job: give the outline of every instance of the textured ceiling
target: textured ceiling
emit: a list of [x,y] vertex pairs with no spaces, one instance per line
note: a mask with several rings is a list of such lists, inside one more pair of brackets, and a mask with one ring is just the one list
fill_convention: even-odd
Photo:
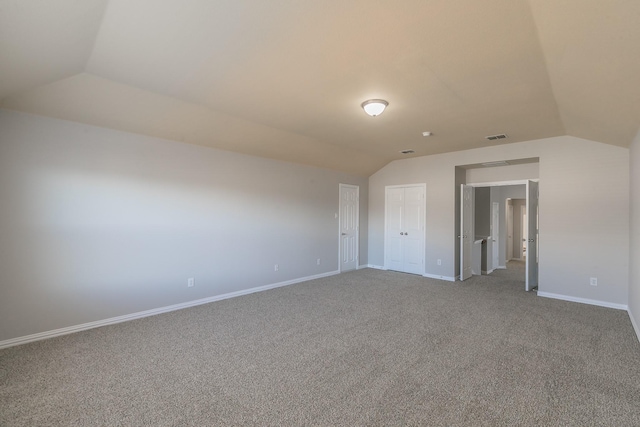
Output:
[[[398,151],[412,148],[418,156],[567,134],[627,147],[640,128],[640,4],[638,0],[459,0],[407,0],[392,2],[385,0],[172,0],[0,0],[0,100],[2,107],[207,146],[368,175],[401,155]],[[370,98],[384,98],[391,104],[385,113],[375,119],[364,115],[359,103]],[[506,132],[508,139],[489,142],[483,136]],[[430,138],[421,136],[427,130],[434,133]]]

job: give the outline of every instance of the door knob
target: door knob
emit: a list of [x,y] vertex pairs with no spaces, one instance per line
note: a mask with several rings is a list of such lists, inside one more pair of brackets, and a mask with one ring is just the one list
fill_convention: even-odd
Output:
[[404,233],[402,232],[400,232],[400,235],[404,235]]
[[347,235],[347,233],[341,233],[342,237],[343,236]]
[[405,235],[408,235],[408,232],[405,232]]
[[530,242],[534,242],[536,240],[532,239],[527,240]]

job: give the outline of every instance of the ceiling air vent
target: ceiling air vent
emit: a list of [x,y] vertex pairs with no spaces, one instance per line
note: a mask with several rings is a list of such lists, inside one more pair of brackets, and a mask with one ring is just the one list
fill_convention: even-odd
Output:
[[406,149],[408,150],[403,150],[399,152],[402,154],[411,154],[415,153],[415,151],[411,149]]
[[508,138],[506,134],[498,134],[496,135],[486,136],[485,138],[488,140],[496,140]]

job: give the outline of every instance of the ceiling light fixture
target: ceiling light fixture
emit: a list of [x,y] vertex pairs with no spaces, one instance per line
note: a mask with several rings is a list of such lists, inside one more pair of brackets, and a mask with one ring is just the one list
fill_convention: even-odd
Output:
[[388,105],[387,101],[380,99],[369,99],[371,100],[364,101],[361,105],[365,112],[369,115],[373,117],[380,115],[385,109]]
[[422,131],[422,135],[425,137],[427,137],[432,136],[432,132],[428,131],[424,131],[423,133]]

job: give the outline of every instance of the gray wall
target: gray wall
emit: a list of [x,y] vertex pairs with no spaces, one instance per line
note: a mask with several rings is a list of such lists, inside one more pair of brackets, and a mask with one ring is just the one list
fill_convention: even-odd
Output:
[[484,167],[466,170],[466,182],[470,184],[473,183],[489,183],[505,181],[518,181],[528,179],[539,179],[539,162],[529,163],[505,166],[489,167]]
[[640,131],[631,146],[630,151],[630,166],[631,172],[630,189],[631,207],[630,236],[631,240],[630,253],[629,311],[631,317],[639,339],[640,339]]
[[[539,291],[568,297],[592,300],[612,304],[626,305],[628,300],[629,264],[629,149],[568,136],[545,139],[408,159],[392,162],[371,176],[369,180],[369,263],[383,266],[384,252],[384,186],[423,182],[427,185],[425,268],[427,274],[455,278],[455,253],[458,249],[455,241],[455,166],[500,160],[539,157],[540,201],[540,229],[539,244],[540,266]],[[589,286],[589,277],[598,277],[598,287]],[[437,266],[437,258],[442,258],[442,266]]]
[[[251,288],[336,271],[338,267],[338,183],[360,185],[360,264],[367,264],[368,179],[322,169],[281,162],[0,109],[0,341]],[[188,277],[195,277],[195,288],[186,288]],[[281,270],[273,272],[276,262]]]

